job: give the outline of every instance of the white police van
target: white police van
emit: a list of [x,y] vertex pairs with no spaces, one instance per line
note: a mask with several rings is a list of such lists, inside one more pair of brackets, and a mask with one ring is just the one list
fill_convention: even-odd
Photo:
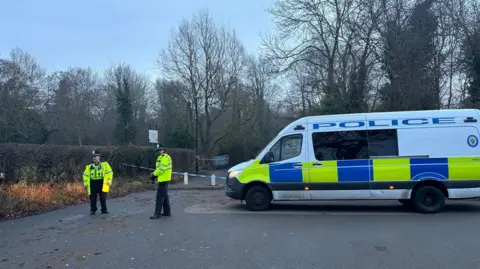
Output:
[[479,126],[480,110],[472,109],[460,109],[456,110],[439,110],[352,114],[307,117],[296,120],[283,129],[258,155],[255,159],[241,163],[228,170],[226,195],[234,199],[245,200],[249,210],[266,210],[272,201],[292,201],[357,199],[394,199],[425,213],[439,212],[444,206],[446,199],[460,199],[480,197],[480,171]]

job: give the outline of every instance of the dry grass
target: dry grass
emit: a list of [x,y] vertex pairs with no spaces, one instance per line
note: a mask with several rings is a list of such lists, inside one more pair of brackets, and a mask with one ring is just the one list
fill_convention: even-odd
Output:
[[[88,195],[82,183],[69,183],[51,184],[43,183],[41,184],[33,184],[25,185],[17,184],[0,186],[0,219],[12,218],[41,213],[64,207],[65,206],[88,202]],[[142,191],[152,188],[153,186],[140,181],[117,181],[111,188],[108,197],[118,197],[126,195],[131,192]]]

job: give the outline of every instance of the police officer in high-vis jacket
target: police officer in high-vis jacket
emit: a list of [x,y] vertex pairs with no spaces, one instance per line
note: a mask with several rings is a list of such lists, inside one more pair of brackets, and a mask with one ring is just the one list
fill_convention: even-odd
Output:
[[100,197],[101,211],[102,214],[108,214],[106,203],[106,196],[112,183],[113,176],[113,172],[110,166],[107,162],[100,162],[100,153],[97,151],[92,151],[92,163],[86,166],[85,170],[83,175],[84,185],[88,192],[90,199],[90,214],[93,215],[97,212],[97,194]]
[[[171,216],[171,211],[168,194],[168,183],[170,182],[172,173],[172,162],[171,158],[168,154],[165,147],[158,147],[156,151],[158,155],[156,162],[156,167],[154,171],[151,176],[152,181],[153,180],[157,179],[158,185],[156,197],[156,201],[154,214],[149,219],[157,219],[163,216]],[[162,207],[163,209],[163,215],[162,212]]]

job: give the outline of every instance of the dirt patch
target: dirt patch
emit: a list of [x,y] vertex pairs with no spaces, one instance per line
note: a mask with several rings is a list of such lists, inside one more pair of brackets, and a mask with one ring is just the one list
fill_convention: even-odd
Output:
[[39,241],[42,239],[46,238],[44,237],[39,237],[35,238],[29,238],[21,240],[21,242],[25,245],[30,245]]
[[153,198],[135,197],[132,199],[137,203],[138,203],[143,206],[144,205],[151,204],[155,201],[154,200]]

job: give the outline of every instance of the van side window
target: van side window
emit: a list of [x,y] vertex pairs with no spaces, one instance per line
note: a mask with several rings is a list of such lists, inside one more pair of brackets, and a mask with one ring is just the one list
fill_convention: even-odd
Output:
[[283,137],[275,143],[272,147],[270,151],[272,151],[274,155],[274,162],[286,160],[301,155],[303,135],[301,134],[294,134]]
[[397,129],[384,129],[382,130],[368,130],[368,147],[369,157],[380,156],[398,156],[399,153],[398,148]]
[[365,131],[344,131],[340,132],[318,132],[312,134],[312,139],[315,157],[318,161],[343,160],[368,159],[367,132]]

